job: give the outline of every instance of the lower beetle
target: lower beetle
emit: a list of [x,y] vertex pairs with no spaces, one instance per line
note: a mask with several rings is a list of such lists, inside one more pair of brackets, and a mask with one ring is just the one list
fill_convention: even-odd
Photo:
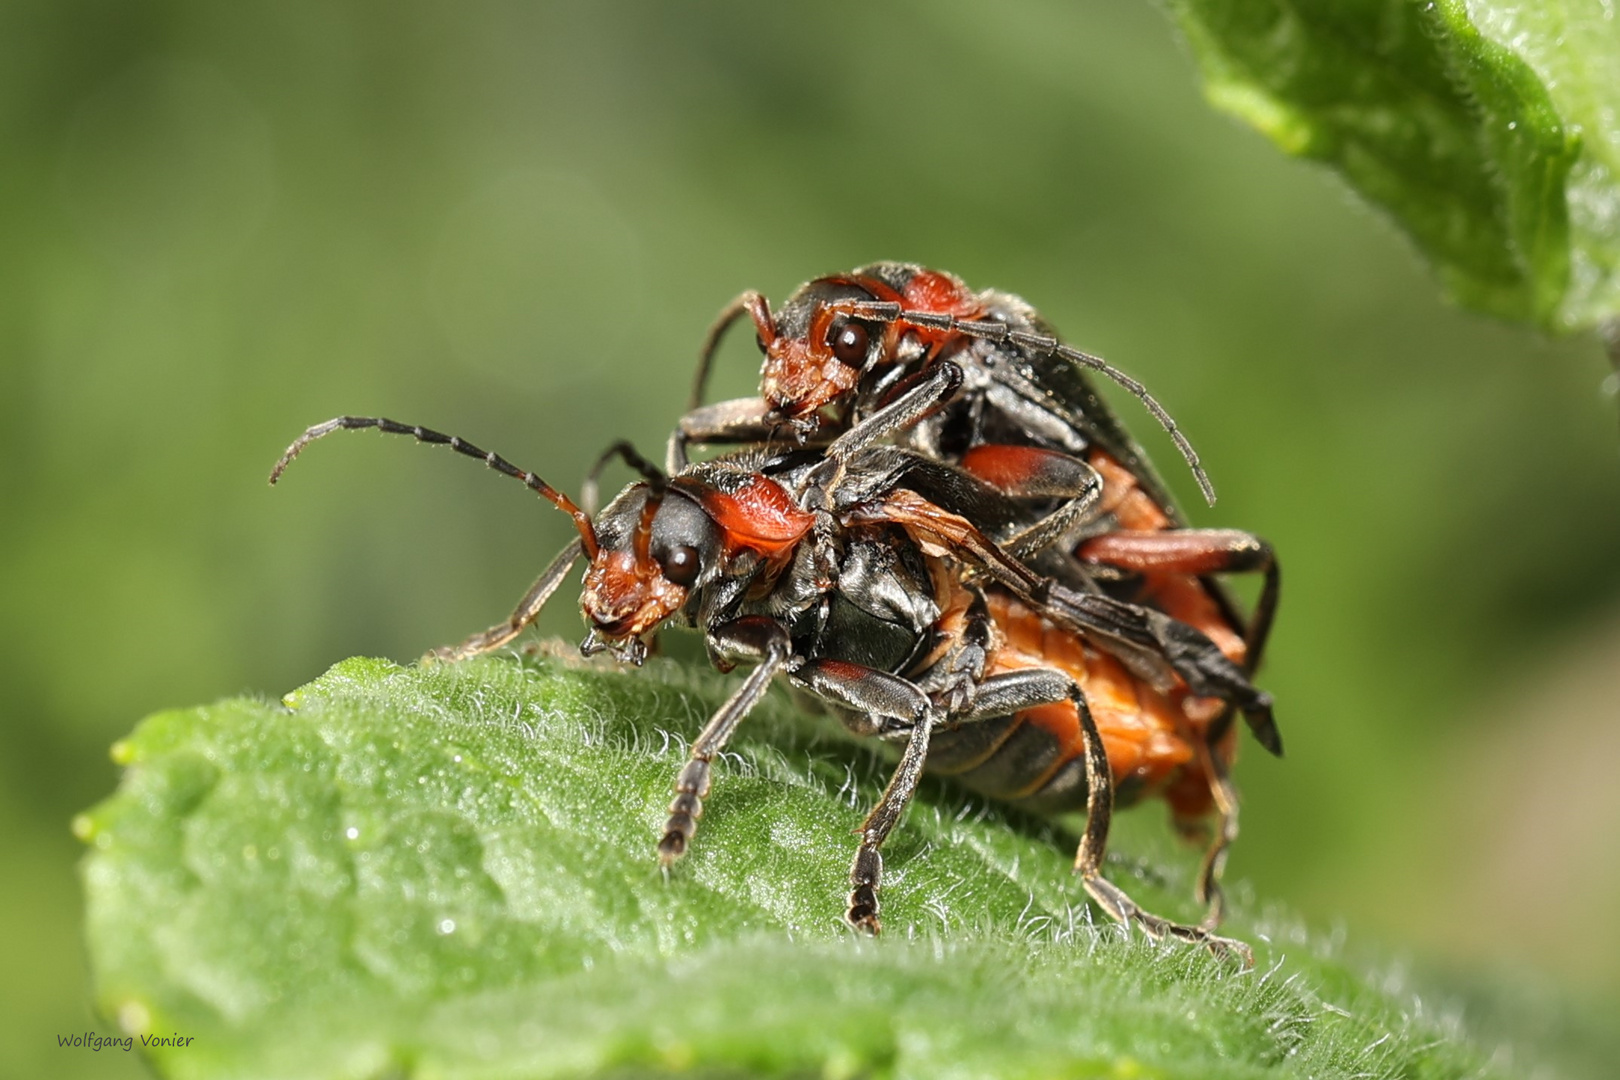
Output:
[[[272,484],[305,445],[336,430],[371,428],[448,446],[520,481],[572,516],[580,536],[545,571],[508,621],[438,654],[449,660],[490,650],[509,641],[532,620],[581,556],[588,560],[581,603],[589,628],[583,652],[609,651],[635,665],[645,658],[648,638],[667,622],[700,628],[712,661],[723,670],[749,662],[755,667],[697,736],[679,777],[657,852],[666,865],[686,853],[709,791],[713,761],[777,674],[823,700],[853,732],[903,744],[900,761],[882,797],[862,825],[845,917],[857,928],[878,932],[882,844],[905,810],[925,766],[956,775],[966,786],[1043,812],[1085,809],[1087,822],[1075,863],[1087,891],[1114,919],[1251,962],[1248,947],[1202,926],[1181,925],[1144,911],[1100,873],[1118,783],[1127,798],[1164,794],[1179,818],[1194,819],[1229,797],[1219,756],[1231,749],[1210,739],[1219,700],[1201,712],[1187,683],[1161,694],[1064,623],[1061,606],[1086,603],[1059,584],[1042,580],[1000,550],[974,523],[901,484],[910,473],[947,487],[953,468],[886,446],[852,457],[843,502],[809,510],[792,498],[824,461],[818,454],[746,452],[694,465],[669,478],[624,444],[615,444],[598,465],[619,457],[643,475],[594,517],[537,476],[454,436],[381,418],[341,417],[313,427],[291,445],[271,474]],[[831,519],[830,552],[812,538]],[[958,490],[972,490],[972,478],[957,473]],[[985,501],[999,497],[993,488],[976,492]]]

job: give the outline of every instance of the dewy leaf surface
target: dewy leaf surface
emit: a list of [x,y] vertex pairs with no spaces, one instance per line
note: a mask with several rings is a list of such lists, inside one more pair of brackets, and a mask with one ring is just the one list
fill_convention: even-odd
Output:
[[[1434,1077],[1498,1075],[1494,1061],[1387,975],[1374,984],[1283,916],[1240,901],[1233,931],[1257,944],[1259,968],[1242,974],[1193,948],[1155,945],[1092,922],[1069,870],[1072,837],[1047,824],[1013,821],[945,786],[929,784],[889,848],[884,939],[856,939],[839,925],[853,827],[883,782],[883,762],[773,695],[724,759],[693,854],[664,879],[650,850],[685,745],[729,683],[664,661],[634,674],[502,658],[420,668],[351,659],[277,705],[245,699],[149,717],[114,753],[128,768],[119,792],[74,823],[91,850],[84,863],[90,945],[101,1009],[132,1033],[191,1036],[191,1045],[148,1052],[169,1077],[579,1077],[670,1072],[845,1076]],[[1109,873],[1155,909],[1187,918],[1194,854],[1169,845],[1161,812],[1124,814]]]
[[1620,172],[1620,30],[1608,0],[1436,0],[1169,0],[1202,68],[1209,101],[1254,125],[1286,152],[1331,164],[1361,195],[1390,214],[1431,261],[1453,298],[1479,310],[1563,330],[1585,328],[1620,314]]

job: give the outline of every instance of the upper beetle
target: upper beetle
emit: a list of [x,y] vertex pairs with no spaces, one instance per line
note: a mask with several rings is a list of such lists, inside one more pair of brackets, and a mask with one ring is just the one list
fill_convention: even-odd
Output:
[[[668,454],[671,468],[679,468],[693,444],[760,441],[785,428],[803,442],[831,443],[832,456],[856,434],[856,448],[889,437],[1009,490],[1040,494],[1039,482],[1059,454],[1097,474],[1097,497],[1076,509],[1067,550],[1022,550],[1052,577],[1093,582],[1119,598],[1156,607],[1213,639],[1230,659],[1251,672],[1258,666],[1274,617],[1280,585],[1279,567],[1269,543],[1243,530],[1189,528],[1146,456],[1096,391],[1086,372],[1101,373],[1134,394],[1170,434],[1211,503],[1214,492],[1193,448],[1167,411],[1141,384],[1104,360],[1064,344],[1031,305],[1016,295],[996,290],[974,291],[955,275],[907,263],[882,262],[806,282],[773,313],[763,294],[746,290],[722,311],[703,344],[688,412],[672,434]],[[763,359],[760,397],[701,405],[713,357],[725,330],[744,317],[752,323]],[[1255,571],[1265,578],[1252,614],[1247,617],[1212,574]],[[1266,703],[1244,711],[1263,746],[1278,754],[1282,743]]]

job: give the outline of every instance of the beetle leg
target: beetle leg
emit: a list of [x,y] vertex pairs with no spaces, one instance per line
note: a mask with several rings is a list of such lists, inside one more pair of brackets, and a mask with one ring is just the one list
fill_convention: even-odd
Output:
[[[845,918],[852,926],[876,935],[881,930],[879,892],[882,870],[881,847],[911,801],[924,768],[930,737],[937,715],[926,694],[912,682],[872,668],[846,662],[822,659],[808,662],[792,674],[794,680],[819,695],[865,718],[865,728],[850,724],[859,734],[890,735],[910,728],[902,757],[883,793],[858,830],[861,839],[851,869],[851,886]],[[881,721],[899,721],[898,725]]]
[[964,376],[961,367],[949,361],[941,361],[930,370],[926,376],[892,402],[858,423],[832,441],[827,447],[823,461],[809,473],[801,488],[801,501],[808,505],[832,505],[837,502],[838,492],[851,458],[862,450],[894,432],[910,425],[946,403],[961,387]]
[[668,484],[669,476],[640,454],[628,440],[616,440],[601,453],[586,474],[581,483],[579,504],[590,515],[594,516],[598,509],[600,476],[615,458],[622,460],[626,466],[637,472],[659,497]]
[[983,679],[994,637],[993,626],[982,591],[969,585],[963,587],[969,598],[968,605],[958,618],[948,614],[936,626],[936,631],[947,637],[943,653],[929,663],[927,671],[918,679],[918,684],[945,713],[958,713],[967,708]]
[[845,726],[859,736],[888,738],[907,733],[922,714],[930,708],[929,696],[913,681],[864,665],[829,659],[816,659],[804,663],[791,673],[791,680],[826,701],[850,713]]
[[764,695],[773,677],[786,666],[791,654],[787,631],[775,620],[758,616],[740,618],[712,630],[707,638],[711,655],[726,662],[757,661],[756,667],[704,727],[691,746],[689,760],[678,775],[663,834],[657,846],[660,862],[667,866],[686,852],[702,813],[702,802],[710,788],[713,760],[726,745],[738,725]]
[[680,418],[667,443],[666,468],[672,475],[678,473],[688,465],[687,448],[692,445],[768,442],[780,424],[767,418],[768,406],[761,397],[735,399],[693,408]]
[[[946,718],[947,725],[954,728],[1011,716],[1038,707],[1067,701],[1075,705],[1081,730],[1086,775],[1087,825],[1083,834],[1076,866],[1078,872],[1089,866],[1092,873],[1100,866],[1110,828],[1113,805],[1113,777],[1083,691],[1071,676],[1054,668],[1026,668],[994,674],[981,682],[967,708]],[[954,772],[978,768],[1006,746],[1004,738],[980,752],[967,767]],[[1038,794],[1038,788],[1024,793]]]
[[1035,447],[985,444],[973,447],[962,458],[960,468],[1015,498],[1057,498],[1066,500],[1043,518],[1001,541],[1001,546],[1015,558],[1024,559],[1050,545],[1086,516],[1097,504],[1103,492],[1103,479],[1087,462],[1063,452]]
[[[1280,587],[1280,569],[1271,546],[1264,540],[1242,531],[1181,529],[1150,532],[1118,532],[1097,537],[1082,544],[1077,553],[1084,562],[1099,563],[1146,575],[1161,573],[1197,575],[1232,572],[1263,572],[1263,586],[1244,636],[1244,670],[1251,673],[1258,667],[1276,610]],[[1212,747],[1224,734],[1232,718],[1230,709],[1209,727],[1207,744],[1199,748],[1219,814],[1197,887],[1199,899],[1210,906],[1204,925],[1214,925],[1222,916],[1225,902],[1218,884],[1228,848],[1237,833],[1237,805],[1223,762]],[[1281,744],[1269,715],[1262,717],[1256,733],[1263,745]]]
[[961,387],[964,377],[962,367],[950,361],[940,361],[929,370],[926,375],[888,404],[854,425],[831,443],[827,452],[828,456],[843,461],[870,445],[903,428],[910,426],[949,401]]
[[1244,943],[1213,934],[1207,927],[1175,923],[1141,909],[1125,892],[1101,875],[1113,808],[1113,778],[1101,737],[1081,688],[1070,676],[1054,669],[1030,668],[991,676],[980,685],[973,704],[964,713],[946,717],[946,724],[967,724],[1066,700],[1075,705],[1082,734],[1087,787],[1087,820],[1074,865],[1089,895],[1116,921],[1136,925],[1155,939],[1168,937],[1204,946],[1217,956],[1238,956],[1246,968],[1253,965],[1252,951]]
[[880,930],[878,891],[882,868],[881,847],[890,832],[903,815],[913,796],[923,771],[931,732],[936,720],[934,710],[928,709],[915,723],[900,761],[881,797],[859,829],[861,838],[851,869],[851,886],[845,918],[853,926],[876,935]]
[[714,356],[727,330],[745,314],[751,318],[762,341],[768,342],[775,335],[767,300],[756,290],[745,290],[724,307],[706,333],[694,379],[688,405],[688,411],[696,410],[702,404],[708,376]]
[[566,578],[581,554],[581,541],[576,539],[563,549],[546,568],[524,596],[509,618],[504,622],[472,635],[457,645],[437,648],[423,659],[453,662],[498,649],[516,638],[539,614],[551,596]]
[[[1102,875],[1101,868],[1107,837],[1107,823],[1095,831],[1089,807],[1087,827],[1076,856],[1075,869],[1088,893],[1107,913],[1121,923],[1137,925],[1152,938],[1159,939],[1170,938],[1204,946],[1216,957],[1238,957],[1244,969],[1253,968],[1253,951],[1243,942],[1214,934],[1206,920],[1206,925],[1192,926],[1167,920],[1141,908],[1125,892]],[[1077,701],[1086,742],[1088,783],[1095,777],[1109,777],[1109,767],[1095,723],[1082,699]]]
[[756,290],[745,290],[724,307],[707,332],[700,353],[685,416],[671,436],[667,451],[667,463],[671,473],[679,472],[687,463],[686,447],[693,443],[750,443],[768,441],[778,424],[762,422],[768,408],[762,399],[737,399],[707,407],[702,406],[707,381],[714,357],[725,334],[734,323],[746,315],[754,324],[757,338],[762,348],[774,340],[776,333],[766,298]]
[[1161,573],[1196,575],[1255,572],[1264,573],[1264,583],[1244,637],[1246,649],[1244,667],[1252,673],[1258,666],[1274,617],[1280,589],[1280,569],[1271,546],[1259,537],[1237,530],[1205,529],[1174,529],[1157,531],[1120,531],[1092,538],[1081,545],[1077,553],[1083,561],[1103,564],[1146,575]]
[[1199,925],[1207,930],[1212,930],[1220,924],[1225,915],[1225,895],[1220,883],[1230,847],[1238,835],[1238,801],[1228,775],[1226,763],[1208,742],[1196,745],[1201,766],[1209,781],[1216,812],[1213,834],[1204,854],[1195,891],[1196,900],[1207,905],[1206,915]]
[[[849,477],[838,494],[844,507],[879,498],[901,486],[942,510],[975,523],[980,530],[999,534],[1016,527],[1017,531],[997,542],[1014,559],[1025,559],[1054,543],[1094,509],[1103,492],[1103,479],[1090,464],[1068,453],[1041,448],[1006,445],[984,445],[969,451],[959,465],[946,464],[913,449],[887,448],[861,456]],[[1030,499],[1058,500],[1057,504],[1032,524],[1027,523]]]

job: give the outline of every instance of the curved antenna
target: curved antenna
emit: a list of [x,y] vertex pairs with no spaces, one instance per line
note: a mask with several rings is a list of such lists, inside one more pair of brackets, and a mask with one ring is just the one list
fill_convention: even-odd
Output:
[[1151,395],[1143,384],[1098,357],[1070,347],[1053,337],[1013,329],[1006,324],[987,320],[962,320],[947,314],[906,310],[898,302],[847,302],[838,306],[848,314],[876,321],[899,321],[925,328],[962,334],[1000,344],[1011,344],[1040,353],[1059,357],[1102,374],[1136,397],[1168,434],[1189,466],[1208,505],[1214,505],[1216,498],[1213,486],[1190,442],[1168,411]]
[[487,452],[460,438],[416,425],[410,425],[384,418],[341,416],[309,428],[288,447],[270,473],[269,483],[274,486],[290,464],[309,444],[338,430],[376,428],[385,433],[411,436],[423,443],[448,446],[460,453],[482,461],[491,469],[519,480],[573,518],[587,558],[595,559],[599,547],[590,516],[570,499],[547,484],[535,474],[518,468],[493,452]]
[[615,458],[621,458],[629,468],[639,473],[649,485],[661,493],[668,483],[668,478],[662,470],[639,454],[632,444],[625,440],[618,440],[605,449],[588,472],[581,486],[581,504],[593,515],[598,508],[599,478],[607,465]]
[[1144,408],[1157,420],[1179,450],[1193,475],[1208,505],[1216,504],[1216,493],[1195,449],[1169,412],[1154,398],[1142,383],[1097,357],[1065,345],[1053,338],[1021,332],[1013,332],[1007,336],[1014,343],[1063,358],[1096,371],[1113,381],[1139,400]]
[[582,502],[594,512],[597,504],[599,475],[616,456],[641,475],[650,488],[650,494],[642,510],[634,537],[634,553],[638,565],[646,566],[651,561],[650,546],[653,523],[668,486],[668,477],[655,465],[645,458],[626,440],[618,440],[609,446],[600,456],[588,473],[581,489]]
[[776,335],[767,300],[759,291],[747,290],[736,297],[721,311],[706,334],[686,411],[690,412],[701,406],[705,394],[706,384],[714,356],[725,334],[738,319],[746,314],[752,319],[761,342],[768,347]]

